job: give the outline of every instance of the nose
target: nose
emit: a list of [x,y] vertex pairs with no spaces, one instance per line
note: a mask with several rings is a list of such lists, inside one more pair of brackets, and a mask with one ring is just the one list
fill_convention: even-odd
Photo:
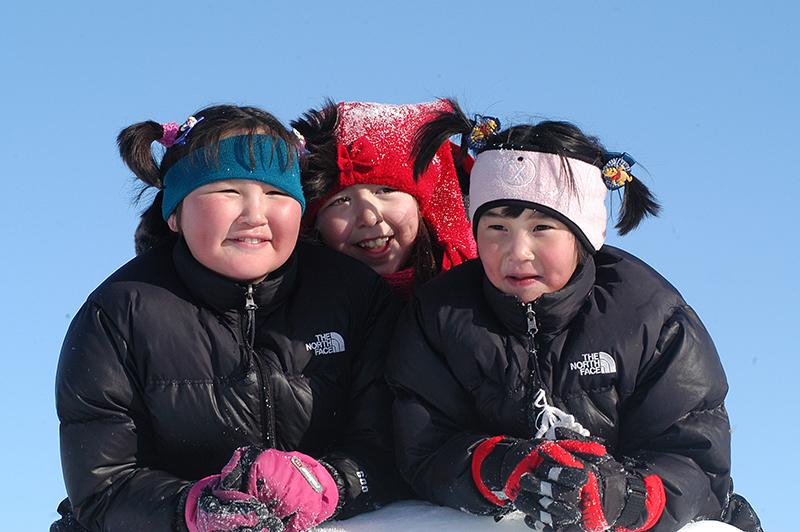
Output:
[[368,227],[376,225],[383,221],[382,213],[379,205],[370,195],[362,194],[355,197],[355,206],[357,210],[356,218],[358,225]]
[[527,232],[519,232],[514,235],[510,242],[509,257],[514,260],[525,261],[533,260],[535,258],[535,254]]
[[266,224],[268,219],[267,214],[268,207],[265,195],[259,191],[259,193],[251,193],[245,194],[243,198],[242,209],[239,219],[240,222],[253,227],[261,226]]

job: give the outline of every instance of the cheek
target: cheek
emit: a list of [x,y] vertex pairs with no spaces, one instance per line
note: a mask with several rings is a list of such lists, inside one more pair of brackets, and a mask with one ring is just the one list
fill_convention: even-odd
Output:
[[270,216],[269,225],[275,236],[279,239],[279,243],[290,242],[293,247],[299,233],[300,224],[302,213],[300,205],[296,201],[292,200],[291,201],[275,207]]
[[554,289],[558,289],[563,288],[572,276],[577,266],[577,251],[573,242],[569,243],[563,243],[562,245],[548,249],[542,258],[542,263],[545,264],[550,274],[550,283]]
[[327,246],[335,249],[339,249],[345,246],[350,235],[352,225],[349,221],[346,216],[332,214],[323,212],[317,216],[316,227],[320,235],[322,242]]
[[401,245],[406,246],[413,244],[415,242],[419,229],[420,218],[416,201],[412,199],[408,202],[397,205],[391,205],[386,207],[383,212],[383,216],[392,228],[395,234],[395,238]]
[[182,207],[180,213],[180,229],[188,240],[202,242],[222,237],[227,234],[235,215],[229,213],[228,207],[224,202],[206,201],[197,200],[192,202],[186,202]]
[[500,271],[500,267],[502,260],[502,254],[497,243],[483,237],[479,233],[477,241],[478,254],[483,265],[485,273],[491,282],[496,286],[502,281],[503,277]]

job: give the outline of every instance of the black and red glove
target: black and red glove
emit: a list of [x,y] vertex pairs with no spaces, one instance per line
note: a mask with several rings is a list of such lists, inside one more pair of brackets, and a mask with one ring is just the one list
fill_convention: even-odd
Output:
[[[557,528],[579,523],[582,515],[578,504],[580,498],[580,488],[587,480],[587,472],[573,456],[551,440],[521,440],[499,436],[482,441],[473,452],[471,473],[476,486],[487,500],[500,507],[522,510],[526,515],[526,523],[533,528],[533,524],[538,522]],[[575,467],[561,467],[551,473],[549,466],[544,474],[558,475],[562,483],[546,483],[543,488],[534,475],[536,471],[550,464],[570,463]],[[552,491],[552,496],[545,496],[538,488]]]
[[586,532],[600,532],[613,528],[620,532],[642,532],[654,526],[663,511],[665,500],[663,486],[659,477],[651,474],[643,478],[634,472],[628,471],[610,455],[602,444],[570,433],[571,438],[557,441],[517,440],[501,437],[491,438],[481,443],[473,452],[472,473],[477,487],[487,500],[499,506],[512,506],[526,514],[525,522],[531,529],[546,532],[575,524]]
[[611,529],[620,532],[643,532],[653,527],[661,517],[666,501],[663,483],[656,474],[642,474],[627,468],[608,453],[606,447],[600,443],[570,432],[568,439],[559,439],[556,444],[581,461],[587,472],[588,479],[581,487],[581,527],[588,532],[599,532]]

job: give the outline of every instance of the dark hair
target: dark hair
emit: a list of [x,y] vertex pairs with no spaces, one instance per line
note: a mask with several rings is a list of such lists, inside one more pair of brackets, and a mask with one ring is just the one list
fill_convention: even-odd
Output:
[[[573,176],[567,158],[578,159],[602,169],[611,156],[596,137],[587,135],[572,123],[561,121],[543,121],[536,124],[513,126],[489,135],[481,148],[477,150],[476,155],[486,150],[507,148],[556,154],[560,155],[567,179],[567,186],[574,190]],[[421,174],[429,164],[442,143],[454,136],[461,135],[461,149],[466,151],[468,138],[477,122],[469,119],[454,100],[449,100],[453,108],[453,112],[440,112],[437,117],[420,128],[416,135],[413,150],[415,176]],[[650,191],[642,182],[635,178],[626,184],[618,221],[616,225],[619,234],[623,235],[633,230],[646,215],[656,216],[661,208]]]
[[[324,198],[338,185],[340,172],[337,161],[337,139],[335,134],[339,118],[338,106],[331,99],[327,99],[319,110],[311,109],[290,124],[305,138],[306,154],[300,158],[301,178],[304,193],[309,204]],[[420,215],[420,222],[411,259],[417,284],[422,284],[436,275],[440,269],[443,255],[443,250],[434,237],[432,232],[424,218]],[[319,235],[313,224],[308,224],[304,230],[303,239],[320,242]]]
[[[217,144],[223,138],[233,133],[249,135],[252,158],[252,135],[265,134],[281,139],[289,146],[296,146],[298,140],[274,116],[258,108],[229,105],[218,105],[204,108],[193,114],[199,120],[188,134],[185,142],[173,145],[165,150],[161,159],[157,161],[153,153],[152,144],[162,138],[164,133],[162,125],[154,121],[147,121],[134,124],[122,130],[117,138],[120,154],[124,162],[143,185],[135,200],[140,201],[145,192],[151,188],[162,189],[164,176],[172,165],[187,154],[202,148],[208,161],[215,161],[217,156]],[[172,234],[162,216],[160,206],[163,195],[160,191],[155,197],[152,205],[143,211],[135,235],[136,254],[141,254]],[[289,148],[287,164],[294,156],[295,150]]]
[[339,182],[339,170],[337,160],[337,141],[335,133],[339,118],[337,104],[328,98],[319,110],[311,109],[306,112],[299,118],[290,122],[291,126],[304,136],[306,153],[300,159],[301,175],[301,181],[306,200],[310,204],[325,197]]

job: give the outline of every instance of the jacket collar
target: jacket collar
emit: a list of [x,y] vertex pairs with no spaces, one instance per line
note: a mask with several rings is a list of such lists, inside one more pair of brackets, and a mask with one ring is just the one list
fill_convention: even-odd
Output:
[[[553,337],[562,331],[576,315],[584,303],[595,282],[595,265],[593,257],[589,256],[579,265],[565,287],[558,291],[542,295],[532,303],[536,316],[539,334],[545,337]],[[515,334],[523,335],[527,333],[527,326],[526,305],[514,296],[503,293],[492,284],[483,272],[483,293],[491,309],[500,320],[504,324]]]
[[[184,239],[180,237],[173,248],[173,258],[178,275],[193,295],[207,306],[221,314],[231,310],[244,310],[248,282],[236,282],[205,267],[194,258]],[[254,300],[259,309],[266,310],[280,305],[292,290],[297,272],[297,251],[295,250],[285,264],[268,275],[263,281],[253,284],[253,294]]]

